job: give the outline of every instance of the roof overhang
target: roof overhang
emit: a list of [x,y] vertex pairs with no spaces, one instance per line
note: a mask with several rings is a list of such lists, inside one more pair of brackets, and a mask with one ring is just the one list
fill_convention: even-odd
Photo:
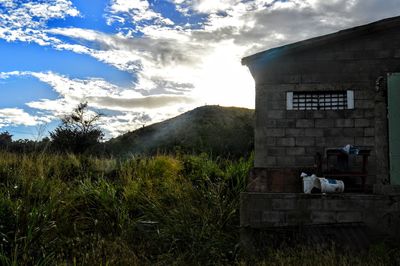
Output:
[[385,30],[396,27],[400,27],[400,16],[396,16],[367,24],[343,30],[333,33],[309,39],[278,47],[270,49],[245,57],[241,61],[242,65],[248,65],[260,58],[269,57],[275,57],[298,52],[326,44],[339,41],[358,37],[359,36]]

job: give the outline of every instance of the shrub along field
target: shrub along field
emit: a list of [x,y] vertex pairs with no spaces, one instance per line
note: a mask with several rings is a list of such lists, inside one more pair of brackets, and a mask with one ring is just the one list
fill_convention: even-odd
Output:
[[239,193],[244,190],[246,176],[253,164],[252,157],[233,161],[219,158],[213,159],[206,154],[144,157],[136,157],[121,159],[101,159],[89,156],[42,154],[19,154],[0,152],[0,265],[197,265],[229,265],[233,264],[244,265],[389,265],[395,263],[399,253],[395,250],[379,246],[364,256],[339,255],[334,249],[321,251],[301,248],[267,251],[259,258],[251,258],[244,254],[239,244]]

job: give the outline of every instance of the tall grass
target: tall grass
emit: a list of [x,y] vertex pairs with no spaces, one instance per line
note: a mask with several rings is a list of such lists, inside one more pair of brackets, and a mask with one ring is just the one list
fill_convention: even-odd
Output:
[[184,262],[193,261],[206,263],[210,261],[228,262],[235,260],[235,248],[238,241],[238,193],[243,189],[244,179],[252,163],[251,159],[234,162],[223,160],[213,160],[205,154],[200,156],[158,156],[149,158],[111,159],[101,159],[83,156],[34,154],[19,155],[3,152],[0,157],[0,264],[12,265],[77,264],[144,264]]
[[[1,151],[0,156],[0,265],[206,265],[225,264],[296,265],[310,257],[318,258],[318,254],[308,250],[277,251],[266,253],[263,259],[246,258],[239,250],[239,193],[244,190],[246,176],[252,165],[252,157],[235,161],[218,158],[214,160],[205,154],[197,156],[188,155],[144,157],[134,157],[126,159],[102,159],[86,156],[34,154],[18,155]],[[338,257],[334,251],[330,251],[322,260],[337,261]],[[351,263],[361,263],[374,261],[356,257]],[[372,258],[381,262],[378,258],[388,256],[384,251]],[[349,265],[345,257],[340,257],[340,265]]]

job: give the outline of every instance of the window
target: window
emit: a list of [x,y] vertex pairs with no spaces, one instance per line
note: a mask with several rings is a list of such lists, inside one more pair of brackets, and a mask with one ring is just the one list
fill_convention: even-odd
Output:
[[346,91],[307,91],[287,92],[287,110],[333,110],[354,109],[354,93],[351,89]]

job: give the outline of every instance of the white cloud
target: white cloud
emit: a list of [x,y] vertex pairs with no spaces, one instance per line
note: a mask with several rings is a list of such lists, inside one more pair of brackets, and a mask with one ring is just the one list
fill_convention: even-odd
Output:
[[2,0],[0,3],[0,38],[4,39],[11,42],[15,41],[34,42],[40,45],[49,45],[62,42],[55,38],[47,36],[43,31],[47,26],[47,21],[54,19],[64,19],[69,16],[75,17],[79,15],[79,11],[74,7],[71,1],[67,0],[47,0],[29,1],[7,0]]
[[198,1],[194,1],[194,6],[195,10],[196,10],[203,13],[211,13],[216,12],[221,10],[223,11],[232,7],[240,3],[242,1],[238,0],[222,0],[218,1],[212,0],[196,0]]
[[[400,8],[397,0],[385,0],[384,4],[378,0],[288,0],[284,1],[266,0],[169,0],[187,19],[172,21],[174,17],[157,12],[155,7],[146,0],[111,0],[105,16],[109,24],[115,27],[116,33],[105,33],[93,30],[74,27],[64,28],[47,28],[47,21],[53,18],[62,18],[79,15],[79,11],[74,8],[71,2],[66,0],[32,1],[25,4],[15,0],[0,0],[0,7],[8,7],[9,12],[0,12],[0,20],[4,25],[0,26],[0,37],[9,41],[18,41],[34,42],[61,50],[67,50],[91,56],[101,62],[109,64],[134,76],[135,82],[131,87],[121,88],[104,80],[91,78],[75,79],[49,72],[0,73],[0,79],[12,75],[31,75],[50,85],[61,97],[56,100],[44,99],[28,103],[30,107],[50,112],[59,115],[72,108],[83,99],[89,99],[92,107],[114,111],[119,113],[103,119],[102,126],[113,134],[137,127],[141,123],[157,122],[202,103],[254,107],[254,83],[246,68],[240,65],[241,57],[273,47],[359,25],[399,14]],[[60,41],[60,36],[67,37],[68,41]]]
[[[79,79],[72,79],[68,77],[51,72],[44,72],[14,71],[12,72],[0,72],[0,79],[6,79],[11,77],[28,76],[34,77],[47,84],[60,96],[56,99],[42,99],[26,103],[30,108],[37,109],[41,115],[35,116],[24,114],[21,115],[25,125],[36,125],[41,121],[58,119],[70,113],[80,102],[88,102],[91,109],[107,113],[112,112],[122,113],[125,115],[113,115],[110,117],[103,117],[98,125],[107,131],[108,136],[116,136],[115,134],[120,133],[124,130],[132,130],[141,126],[145,123],[151,123],[158,122],[171,116],[177,113],[176,108],[182,108],[187,111],[197,105],[191,94],[154,94],[146,96],[136,90],[132,87],[119,87],[102,79],[97,78]],[[6,119],[0,120],[0,123],[11,123],[16,125],[23,123],[17,121],[17,115],[11,117],[11,112]],[[128,123],[121,127],[120,123]]]
[[[176,94],[153,94],[149,96],[144,95],[132,87],[119,87],[100,78],[76,79],[72,79],[68,77],[51,72],[46,72],[15,71],[11,72],[0,72],[0,78],[5,79],[15,76],[32,76],[49,85],[58,94],[60,98],[56,100],[44,100],[28,103],[29,106],[35,108],[55,111],[58,109],[63,110],[68,113],[78,102],[89,101],[93,107],[104,108],[112,110],[129,110],[137,108],[151,109],[158,108],[169,105],[173,103],[192,103],[194,99],[191,99],[190,94],[184,96],[184,93]],[[60,107],[51,104],[51,102],[56,103]],[[65,110],[66,105],[72,107]]]
[[26,112],[22,109],[16,108],[2,108],[4,109],[0,109],[0,128],[6,126],[11,126],[9,125],[16,126],[22,125],[27,126],[34,126],[42,123],[49,122],[49,118],[41,116],[42,117],[34,116]]
[[[206,55],[210,47],[190,41],[186,33],[179,34],[175,31],[163,32],[164,36],[160,35],[155,38],[151,35],[139,38],[132,38],[121,36],[110,35],[95,31],[73,28],[65,29],[54,29],[47,31],[50,33],[66,36],[79,40],[83,40],[94,43],[94,46],[100,46],[100,49],[83,48],[79,46],[83,53],[87,53],[99,60],[106,63],[111,64],[122,70],[131,72],[137,75],[136,89],[148,91],[152,90],[168,92],[167,88],[159,85],[171,84],[179,85],[188,85],[182,90],[194,88],[192,82],[193,74],[193,70],[201,64],[202,57]],[[64,46],[58,48],[74,49],[75,46],[68,47]],[[157,35],[154,28],[151,34]]]
[[113,15],[108,17],[108,23],[111,24],[115,22],[125,22],[127,18],[132,20],[136,23],[139,23],[143,21],[147,21],[154,20],[152,21],[159,24],[170,25],[174,25],[173,21],[169,19],[164,17],[159,13],[154,11],[147,0],[137,0],[133,1],[121,0],[112,0],[109,8],[109,12]]
[[108,132],[112,136],[117,136],[121,134],[135,129],[149,122],[150,118],[146,114],[138,112],[126,112],[122,114],[110,117],[101,117],[101,123],[100,127]]
[[36,17],[43,21],[47,21],[51,19],[58,18],[65,18],[66,16],[70,16],[74,17],[79,15],[79,11],[75,8],[73,6],[71,2],[67,0],[55,0],[57,1],[35,2],[28,2],[22,5],[25,10],[27,10],[30,17]]
[[[98,60],[112,65],[124,71],[132,72],[137,78],[135,89],[144,93],[179,93],[191,91],[197,98],[199,103],[217,103],[225,105],[254,106],[254,96],[252,79],[246,69],[240,65],[240,57],[272,47],[357,25],[371,20],[370,15],[362,7],[368,5],[379,11],[377,1],[371,0],[336,0],[328,2],[320,0],[292,0],[284,1],[262,0],[223,0],[219,1],[203,0],[172,0],[178,7],[202,14],[205,18],[200,28],[187,27],[152,24],[137,25],[137,29],[143,34],[139,37],[121,32],[113,35],[90,30],[76,28],[52,29],[47,32],[54,34],[67,36],[80,42],[86,43],[86,47],[64,46],[59,48],[69,49],[90,55]],[[130,14],[132,17],[124,17],[124,23],[136,23],[143,19],[133,16],[153,11],[147,0],[135,1],[123,1],[116,0],[111,2],[110,13],[114,16]],[[398,6],[396,11],[386,10],[386,16],[399,12]],[[388,5],[394,5],[397,0],[388,0]],[[180,89],[174,90],[174,86]]]
[[141,109],[139,108],[151,109],[160,108],[181,103],[185,104],[189,104],[195,101],[189,97],[183,96],[158,95],[160,96],[152,96],[131,98],[121,97],[99,96],[85,98],[90,102],[93,103],[100,108],[105,108],[114,110]]

